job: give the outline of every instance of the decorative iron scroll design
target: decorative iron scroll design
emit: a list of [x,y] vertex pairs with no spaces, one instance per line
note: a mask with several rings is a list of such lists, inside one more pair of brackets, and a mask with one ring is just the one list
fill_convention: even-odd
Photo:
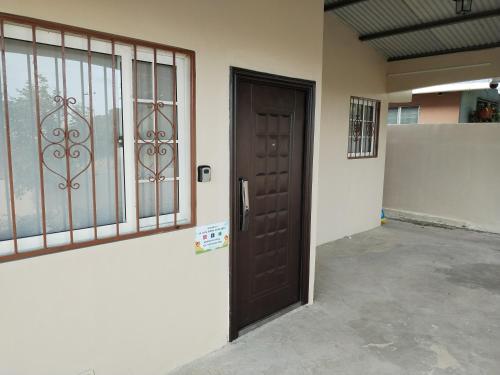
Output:
[[361,140],[362,132],[362,121],[360,120],[354,120],[356,121],[354,125],[353,134],[353,140],[354,142],[358,142]]
[[[58,185],[59,189],[64,190],[69,188],[75,190],[80,188],[80,183],[75,180],[85,172],[90,166],[94,157],[89,147],[85,144],[91,136],[92,128],[88,120],[72,107],[76,104],[77,100],[73,97],[65,98],[57,94],[53,99],[57,106],[43,117],[40,122],[41,136],[47,144],[42,148],[42,163],[45,168],[63,180]],[[81,119],[86,126],[87,134],[83,136],[79,129],[69,129],[69,127],[58,127],[54,128],[50,131],[44,131],[43,125],[49,117],[60,111],[64,110],[67,115]],[[66,177],[52,167],[48,165],[47,155],[51,153],[55,158],[60,160],[65,158],[70,159],[79,159],[82,155],[82,151],[89,155],[88,161],[81,170],[72,175],[71,170],[67,171]]]
[[[356,142],[360,142],[362,137],[362,133],[363,125],[362,120],[356,120],[356,123],[354,124],[353,133],[353,141]],[[372,137],[374,128],[374,123],[372,122],[365,122],[364,126],[365,128],[365,137],[369,138]]]
[[[149,175],[147,178],[149,182],[165,181],[166,177],[163,173],[175,162],[174,147],[171,142],[176,142],[173,138],[174,133],[174,125],[170,119],[165,115],[161,109],[165,106],[163,102],[149,103],[150,111],[137,123],[138,151],[137,150],[138,156],[137,155],[138,164],[147,171]],[[148,118],[156,113],[164,118],[168,123],[171,129],[172,137],[166,139],[166,131],[162,130],[158,130],[158,126],[155,124],[155,130],[148,130],[145,135],[146,139],[141,136],[140,128]],[[146,154],[152,157],[167,157],[168,153],[168,148],[170,148],[172,157],[167,161],[166,165],[159,169],[159,160],[155,160],[155,170],[148,167],[143,159],[141,159],[141,154],[144,147],[146,151]]]
[[[2,98],[3,128],[0,137],[5,144],[0,151],[5,162],[5,183],[0,210],[8,219],[7,238],[0,240],[0,263],[89,246],[193,227],[196,222],[195,150],[196,112],[195,52],[191,50],[0,12],[0,90]],[[23,162],[15,153],[24,152],[27,146],[31,150],[30,180],[14,179],[16,175],[25,174]],[[18,79],[20,69],[29,73],[20,93],[13,81]],[[151,63],[151,74],[144,75],[138,69],[138,61]],[[25,193],[33,203],[30,212],[15,207],[20,204],[26,205]],[[15,126],[29,115],[33,123],[19,129]],[[178,143],[183,141],[182,154],[186,163],[179,165]],[[149,93],[139,100],[139,87],[146,89]],[[14,55],[24,57],[21,62],[12,60]],[[159,87],[163,96],[171,100],[159,100]],[[183,89],[178,97],[178,78]],[[33,231],[30,222],[40,223]],[[23,45],[22,51],[18,48],[16,39]],[[182,69],[177,75],[177,62]],[[33,137],[27,140],[30,128]],[[100,100],[94,108],[93,99]],[[138,120],[149,111],[145,119]],[[138,149],[142,152],[138,161]]]

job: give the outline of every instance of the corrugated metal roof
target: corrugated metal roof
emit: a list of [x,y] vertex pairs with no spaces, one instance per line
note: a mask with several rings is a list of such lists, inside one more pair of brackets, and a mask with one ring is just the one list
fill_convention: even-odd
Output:
[[[401,34],[366,41],[388,58],[393,59],[408,57],[421,54],[435,53],[464,48],[474,48],[489,44],[500,43],[500,15],[491,17]],[[455,2],[451,0],[366,0],[333,10],[339,17],[356,30],[358,34],[363,35],[440,20],[456,16],[455,11]],[[473,13],[482,12],[500,8],[500,0],[473,0]],[[325,5],[335,3],[344,0],[325,0]]]

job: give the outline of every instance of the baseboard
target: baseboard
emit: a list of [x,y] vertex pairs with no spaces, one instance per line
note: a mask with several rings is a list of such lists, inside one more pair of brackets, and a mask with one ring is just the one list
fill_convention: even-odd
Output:
[[419,223],[424,224],[430,224],[443,227],[459,228],[476,231],[492,233],[500,233],[499,231],[496,231],[477,224],[465,221],[443,217],[435,216],[422,213],[388,208],[384,208],[385,216],[390,219]]

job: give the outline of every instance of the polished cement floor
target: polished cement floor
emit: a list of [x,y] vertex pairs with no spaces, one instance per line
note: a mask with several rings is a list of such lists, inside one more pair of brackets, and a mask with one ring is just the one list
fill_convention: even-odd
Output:
[[373,374],[381,375],[400,374],[427,374],[431,375],[452,374],[500,374],[500,236],[455,229],[428,227],[393,221],[380,228],[321,246],[318,250],[315,304],[295,310],[247,334],[220,350],[177,370],[173,374],[219,375],[240,374],[244,375]]

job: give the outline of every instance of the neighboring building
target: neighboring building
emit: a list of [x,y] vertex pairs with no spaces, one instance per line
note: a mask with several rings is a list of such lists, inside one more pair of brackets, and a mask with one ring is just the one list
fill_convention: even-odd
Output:
[[412,124],[455,123],[458,121],[460,110],[461,96],[461,92],[447,92],[445,93],[436,93],[414,94],[410,103],[393,103],[389,104],[389,109],[388,124]]
[[[418,93],[415,89],[411,102],[403,103],[389,103],[388,124],[444,124],[463,123],[486,122],[498,122],[500,114],[498,110],[500,101],[500,93],[496,90],[485,88],[480,89],[453,91],[442,91]],[[486,107],[490,107],[492,113],[490,119],[481,118],[480,111]],[[436,87],[437,90],[442,87]]]
[[459,121],[461,123],[478,122],[482,122],[478,114],[480,110],[486,106],[490,106],[494,114],[492,117],[493,122],[500,122],[499,114],[500,94],[497,90],[487,89],[482,90],[474,90],[462,92],[461,99]]

